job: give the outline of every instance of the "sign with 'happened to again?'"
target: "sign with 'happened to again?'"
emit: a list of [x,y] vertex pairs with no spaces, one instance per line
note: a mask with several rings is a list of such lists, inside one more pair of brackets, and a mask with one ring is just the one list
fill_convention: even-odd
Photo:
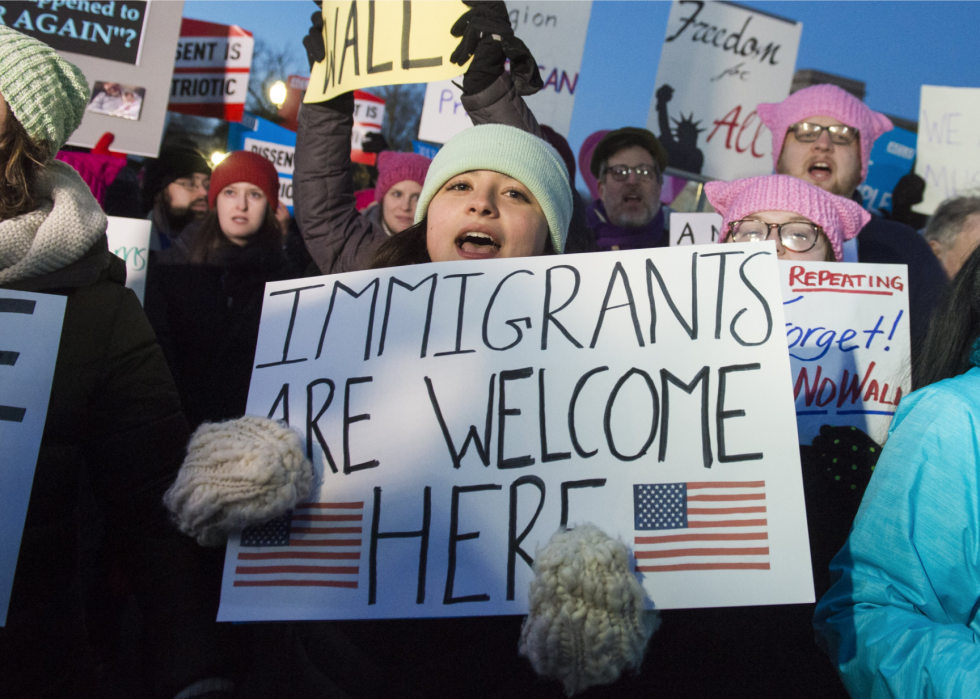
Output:
[[226,555],[220,620],[474,616],[526,613],[533,555],[560,526],[592,521],[633,548],[637,573],[657,608],[774,604],[813,601],[800,468],[775,247],[764,243],[748,246],[704,246],[582,255],[420,265],[267,284],[247,412],[285,420],[302,435],[316,471],[315,493],[289,515],[231,537]]
[[670,167],[680,171],[725,180],[768,174],[772,171],[771,135],[756,114],[758,103],[780,101],[789,95],[802,28],[801,24],[730,3],[695,0],[675,0],[671,8],[647,124],[667,150]]
[[56,50],[80,54],[135,65],[139,62],[149,2],[137,0],[118,1],[62,0],[36,0],[32,2],[1,0],[0,5],[0,22],[49,45]]
[[786,336],[790,354],[800,442],[809,445],[823,424],[857,426],[880,443],[884,442],[892,418],[902,396],[910,391],[910,347],[907,269],[906,265],[887,265],[784,261],[779,263],[786,320]]
[[4,445],[0,460],[0,627],[4,627],[36,464],[45,424],[67,299],[62,296],[21,292],[3,289],[0,293],[0,444]]
[[405,0],[401,2],[376,2],[372,0],[325,0],[322,5],[326,59],[313,66],[304,102],[320,102],[352,90],[375,86],[425,82],[447,79],[462,74],[466,67],[452,64],[449,59],[460,40],[449,33],[455,21],[470,8],[458,0]]

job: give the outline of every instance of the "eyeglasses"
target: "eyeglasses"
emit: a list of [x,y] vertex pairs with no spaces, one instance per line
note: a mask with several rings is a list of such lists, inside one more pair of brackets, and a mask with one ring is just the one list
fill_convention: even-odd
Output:
[[831,142],[836,145],[851,145],[859,137],[859,131],[851,126],[840,124],[825,126],[809,122],[800,122],[789,127],[788,131],[793,133],[798,141],[804,143],[811,143],[817,141],[823,131],[827,131]]
[[733,242],[742,243],[762,242],[768,238],[773,228],[777,229],[781,244],[787,249],[799,253],[807,252],[815,246],[823,230],[821,226],[808,222],[797,221],[780,224],[774,224],[752,219],[745,219],[729,223],[729,237]]
[[655,166],[651,165],[640,165],[632,167],[628,167],[623,165],[616,165],[607,168],[605,173],[611,175],[614,180],[619,182],[626,181],[631,173],[635,173],[638,180],[645,181],[649,181],[655,178],[658,174]]
[[192,193],[199,189],[203,189],[206,193],[209,190],[210,180],[203,177],[199,179],[180,178],[173,181],[173,183],[179,185],[187,191]]

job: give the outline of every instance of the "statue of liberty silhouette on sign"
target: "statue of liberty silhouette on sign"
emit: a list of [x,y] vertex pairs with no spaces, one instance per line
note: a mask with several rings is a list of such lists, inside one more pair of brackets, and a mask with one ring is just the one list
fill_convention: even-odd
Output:
[[[679,120],[669,118],[666,105],[672,98],[674,90],[669,84],[664,84],[656,92],[656,108],[660,133],[659,138],[668,155],[670,167],[690,173],[701,174],[705,155],[697,148],[698,134],[706,129],[699,128],[700,121],[693,121],[693,113],[686,117],[682,113]],[[669,124],[674,121],[674,128]]]

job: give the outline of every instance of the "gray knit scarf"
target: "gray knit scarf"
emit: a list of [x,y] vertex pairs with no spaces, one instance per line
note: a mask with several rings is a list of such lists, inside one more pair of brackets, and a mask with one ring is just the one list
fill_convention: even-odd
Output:
[[107,218],[87,185],[72,167],[60,161],[51,160],[42,172],[37,183],[37,190],[40,203],[36,210],[14,218],[0,221],[0,285],[40,276],[60,269],[78,260],[106,233]]

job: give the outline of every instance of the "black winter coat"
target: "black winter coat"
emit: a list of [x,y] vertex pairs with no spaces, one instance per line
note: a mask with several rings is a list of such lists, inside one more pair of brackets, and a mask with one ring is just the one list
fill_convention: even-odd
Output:
[[6,628],[0,630],[0,693],[5,697],[83,697],[90,669],[77,590],[77,504],[80,476],[84,470],[100,504],[106,512],[109,534],[123,554],[142,612],[150,680],[156,696],[171,697],[197,680],[222,675],[223,659],[216,654],[216,614],[220,561],[204,555],[198,545],[172,528],[161,500],[181,464],[189,434],[170,372],[137,298],[125,285],[125,264],[109,252],[104,236],[83,258],[55,272],[1,287],[66,296],[67,302],[48,411],[21,544]]
[[[241,247],[228,245],[215,250],[208,265],[191,264],[185,247],[177,246],[157,254],[148,271],[146,310],[159,339],[175,379],[183,408],[192,429],[207,421],[217,421],[243,416],[245,412],[261,314],[265,283],[299,276],[299,271],[287,262],[282,254],[255,246]],[[183,237],[194,235],[196,231],[187,231]]]

